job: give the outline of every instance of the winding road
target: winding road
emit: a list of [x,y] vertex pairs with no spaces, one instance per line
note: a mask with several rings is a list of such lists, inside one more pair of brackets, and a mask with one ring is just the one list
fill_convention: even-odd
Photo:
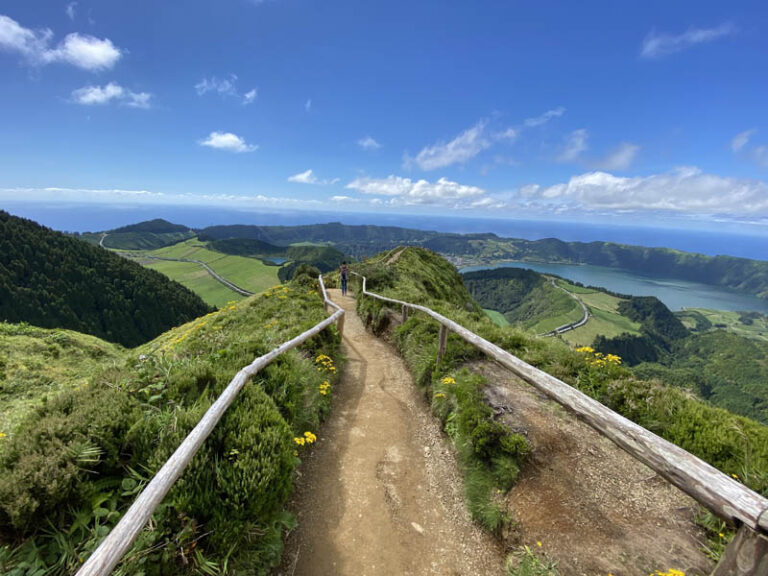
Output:
[[[138,257],[155,260],[194,263],[201,266],[216,280],[228,288],[243,296],[251,296],[255,293],[246,290],[238,286],[225,278],[216,272],[206,263],[202,261],[194,259],[180,258],[163,257],[144,255]],[[118,252],[121,256],[132,259],[138,258],[134,255],[120,252]]]
[[547,337],[563,333],[580,327],[584,325],[588,322],[590,315],[587,307],[582,300],[572,293],[557,284],[554,278],[549,279],[553,287],[561,290],[577,301],[582,308],[584,315],[579,321],[565,324],[560,326],[549,332],[539,335]]

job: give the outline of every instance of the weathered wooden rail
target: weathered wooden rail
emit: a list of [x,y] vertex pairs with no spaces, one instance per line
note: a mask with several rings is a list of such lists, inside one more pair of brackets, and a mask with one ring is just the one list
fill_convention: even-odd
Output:
[[141,531],[165,496],[205,441],[249,379],[283,353],[296,347],[324,330],[335,322],[339,322],[339,331],[343,329],[344,310],[328,299],[321,275],[319,281],[324,301],[324,306],[335,309],[332,315],[305,332],[258,358],[238,372],[222,393],[176,450],[147,485],[118,523],[78,571],[76,576],[104,576],[110,573],[130,548]]
[[558,379],[536,368],[442,315],[426,307],[383,296],[367,291],[365,276],[352,272],[362,280],[361,294],[399,307],[405,320],[411,311],[422,312],[440,324],[437,353],[437,364],[444,356],[448,332],[452,332],[482,351],[488,356],[575,414],[632,456],[646,465],[721,518],[738,527],[739,531],[728,547],[712,576],[768,576],[768,500],[702,460],[670,442],[654,434]]

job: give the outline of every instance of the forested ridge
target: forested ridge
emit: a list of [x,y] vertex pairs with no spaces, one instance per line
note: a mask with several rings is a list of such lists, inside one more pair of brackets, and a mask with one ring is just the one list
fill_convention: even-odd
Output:
[[[768,261],[754,260],[729,256],[710,256],[665,248],[653,248],[600,241],[588,242],[567,242],[554,238],[534,240],[501,237],[493,233],[460,234],[412,229],[392,226],[350,225],[332,223],[291,226],[226,225],[211,226],[197,231],[200,241],[213,241],[237,238],[258,240],[272,245],[283,246],[305,242],[320,244],[327,243],[357,260],[401,245],[425,247],[443,255],[478,262],[492,262],[511,260],[559,263],[587,264],[618,268],[655,278],[673,278],[726,287],[768,299]],[[177,242],[193,235],[186,227],[161,220],[152,220],[110,231],[105,243],[106,247],[151,249]],[[101,235],[89,233],[80,237],[97,244]],[[138,238],[142,233],[145,237],[142,245]]]
[[500,311],[509,322],[528,328],[538,323],[542,317],[566,314],[577,309],[578,305],[575,300],[554,286],[542,275],[531,270],[515,268],[496,268],[498,269],[469,272],[463,275],[464,282],[471,294],[483,308]]
[[47,328],[66,328],[90,334],[128,346],[140,344],[174,327],[212,310],[197,295],[163,275],[104,250],[0,210],[0,320],[28,323]]

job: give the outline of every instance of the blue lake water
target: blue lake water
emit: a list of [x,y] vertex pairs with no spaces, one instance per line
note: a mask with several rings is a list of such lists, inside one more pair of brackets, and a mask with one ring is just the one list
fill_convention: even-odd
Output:
[[277,265],[281,265],[287,262],[287,258],[279,257],[267,257],[263,259],[270,262],[271,262]]
[[737,311],[742,310],[751,310],[768,314],[768,301],[752,296],[718,287],[676,279],[655,279],[642,276],[620,269],[589,265],[552,264],[521,262],[507,262],[489,266],[472,266],[461,269],[461,273],[502,267],[525,268],[548,274],[552,274],[587,285],[602,287],[618,293],[639,296],[655,296],[672,310],[680,310],[684,308],[702,308]]

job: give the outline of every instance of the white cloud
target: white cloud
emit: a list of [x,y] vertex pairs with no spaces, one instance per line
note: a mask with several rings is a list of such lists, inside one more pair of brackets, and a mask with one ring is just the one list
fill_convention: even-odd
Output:
[[306,171],[289,177],[288,180],[290,182],[306,184],[314,184],[318,182],[317,178],[313,175],[313,170],[310,169]]
[[308,99],[305,103],[304,107],[306,112],[308,112],[311,110],[312,104],[312,100],[310,99]]
[[224,132],[212,132],[207,138],[199,142],[200,145],[216,149],[238,153],[249,152],[259,149],[257,145],[248,145],[243,138],[232,133]]
[[221,79],[215,76],[206,77],[196,84],[194,88],[198,95],[202,96],[208,93],[214,93],[224,97],[230,97],[240,99],[243,105],[247,105],[256,101],[258,97],[258,89],[254,88],[241,95],[237,87],[238,77],[236,74],[230,74],[229,77]]
[[446,201],[472,199],[485,195],[485,191],[479,187],[464,185],[442,178],[433,183],[423,179],[417,180],[391,175],[386,178],[358,178],[349,183],[346,188],[368,195],[396,197],[404,204],[440,204]]
[[731,147],[734,152],[738,152],[747,145],[752,135],[758,131],[755,129],[750,129],[735,135],[731,142]]
[[305,184],[329,185],[336,184],[340,180],[339,178],[327,179],[319,179],[314,175],[313,170],[309,169],[307,171],[291,176],[287,179],[290,182]]
[[159,205],[218,206],[230,208],[257,209],[270,208],[283,209],[287,207],[299,209],[310,209],[317,210],[326,205],[327,201],[258,195],[208,194],[174,194],[144,190],[106,189],[91,189],[48,187],[46,188],[0,188],[0,201],[4,202],[17,200],[22,197],[29,202],[88,204],[124,204],[129,205],[144,204]]
[[145,92],[137,93],[130,91],[115,83],[112,82],[102,87],[100,86],[87,86],[76,90],[72,92],[72,98],[73,102],[83,105],[104,105],[112,102],[116,102],[129,107],[147,109],[150,107],[151,94]]
[[730,23],[725,23],[712,29],[690,27],[686,32],[678,35],[661,34],[651,31],[644,40],[641,51],[641,57],[650,59],[663,57],[683,50],[699,44],[707,43],[732,34],[736,32],[736,28]]
[[580,129],[572,132],[567,138],[562,152],[557,158],[558,162],[566,163],[575,162],[588,147],[587,143],[588,133],[586,129]]
[[464,163],[473,158],[491,145],[484,133],[486,125],[486,121],[481,121],[446,143],[441,141],[433,145],[422,149],[414,159],[406,157],[404,162],[407,168],[414,162],[420,169],[427,171],[445,167],[459,163]]
[[76,17],[76,8],[78,4],[78,2],[70,2],[66,7],[65,11],[70,20],[74,21]]
[[568,182],[549,186],[530,185],[519,190],[519,197],[541,205],[555,205],[563,211],[659,212],[695,215],[717,215],[735,217],[750,215],[768,217],[768,185],[764,181],[723,177],[704,173],[696,167],[681,167],[670,172],[642,177],[618,177],[606,172],[597,171],[572,177]]
[[623,142],[607,156],[596,163],[597,167],[604,170],[624,170],[630,167],[641,147],[631,143]]
[[525,126],[530,127],[534,127],[542,125],[546,123],[550,120],[554,118],[560,117],[564,114],[566,110],[564,107],[561,106],[554,109],[547,111],[541,115],[537,117],[529,118],[524,121]]
[[258,89],[254,88],[244,94],[243,99],[243,104],[245,105],[253,103],[257,99],[258,95]]
[[49,28],[35,31],[25,28],[9,17],[0,14],[0,49],[21,54],[32,65],[41,65],[53,63],[66,63],[90,71],[100,71],[112,68],[122,56],[122,52],[108,39],[101,39],[77,33],[68,34],[54,49],[49,46],[54,33]]
[[202,96],[211,91],[223,96],[237,96],[236,81],[237,83],[237,75],[231,74],[229,78],[220,79],[214,76],[210,78],[204,78],[194,86],[198,95]]
[[508,128],[495,134],[494,133],[494,138],[498,140],[505,140],[509,142],[514,142],[518,138],[519,134],[519,130],[512,127]]
[[370,136],[365,136],[367,137],[362,138],[357,141],[358,146],[365,150],[375,150],[381,148],[381,144],[376,141],[375,139]]

